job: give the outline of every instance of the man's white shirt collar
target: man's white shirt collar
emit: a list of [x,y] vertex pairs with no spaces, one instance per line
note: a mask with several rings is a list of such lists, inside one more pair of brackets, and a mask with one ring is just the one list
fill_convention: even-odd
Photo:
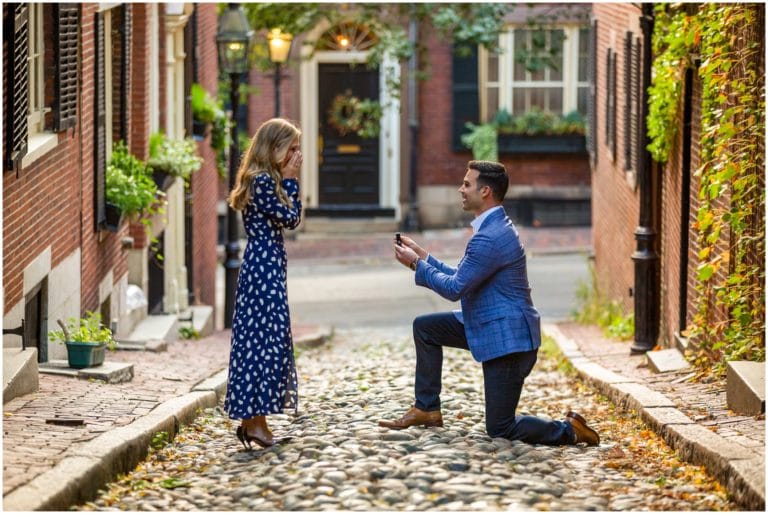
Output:
[[473,233],[477,233],[482,225],[485,219],[492,213],[496,210],[502,208],[503,208],[501,204],[487,210],[475,218],[471,223],[473,229]]

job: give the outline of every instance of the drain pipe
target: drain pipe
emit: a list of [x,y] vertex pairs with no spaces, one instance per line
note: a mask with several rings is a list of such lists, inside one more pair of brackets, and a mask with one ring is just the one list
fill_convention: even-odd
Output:
[[419,130],[416,71],[418,67],[417,45],[418,39],[418,20],[409,20],[409,40],[414,46],[414,52],[408,63],[408,119],[410,139],[409,172],[409,208],[403,223],[403,230],[407,232],[415,232],[420,230],[417,196],[418,134]]
[[632,354],[643,353],[654,348],[657,342],[659,333],[659,256],[656,250],[657,232],[653,229],[654,201],[654,191],[651,156],[646,147],[648,142],[647,133],[648,99],[647,90],[651,83],[652,37],[654,21],[653,14],[653,3],[643,3],[642,8],[641,25],[643,36],[642,82],[640,142],[638,184],[640,199],[639,223],[635,231],[636,249],[632,256],[634,263],[635,332],[631,350]]

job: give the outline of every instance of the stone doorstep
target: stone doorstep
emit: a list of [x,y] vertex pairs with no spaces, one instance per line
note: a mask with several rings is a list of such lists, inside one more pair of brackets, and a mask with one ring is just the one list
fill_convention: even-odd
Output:
[[656,351],[648,351],[645,355],[649,369],[655,373],[664,373],[668,372],[688,370],[690,365],[679,350],[674,348],[669,348]]
[[736,412],[748,415],[756,415],[765,413],[765,362],[741,361],[728,361],[727,366],[726,391],[728,408]]
[[104,381],[111,384],[130,382],[134,375],[134,364],[115,362],[105,362],[99,366],[80,369],[70,368],[67,360],[51,360],[48,362],[38,364],[38,369],[41,374],[50,374],[66,376],[84,379],[92,379]]

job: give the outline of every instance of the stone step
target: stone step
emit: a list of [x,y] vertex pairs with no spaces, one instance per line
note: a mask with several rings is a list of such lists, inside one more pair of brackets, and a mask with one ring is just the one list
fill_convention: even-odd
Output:
[[117,362],[110,362],[106,361],[101,365],[93,367],[78,369],[70,368],[67,360],[51,360],[48,362],[39,364],[39,371],[43,374],[50,374],[68,376],[83,379],[91,379],[100,380],[111,384],[122,383],[131,381],[134,375],[134,365],[129,363]]
[[690,368],[690,364],[686,360],[681,352],[675,348],[652,351],[647,352],[645,356],[649,367],[654,373],[661,373],[686,370]]
[[743,361],[728,361],[727,366],[726,386],[727,402],[728,408],[736,412],[749,415],[756,415],[765,413],[765,362]]
[[[130,335],[125,340],[121,340],[120,344],[145,344],[150,341],[162,341],[169,343],[177,340],[179,325],[178,316],[174,314],[162,314],[160,315],[149,315],[139,323]],[[122,348],[119,344],[118,348]]]
[[37,391],[39,384],[38,368],[37,357],[38,349],[33,347],[23,349],[19,347],[3,347],[3,379],[4,383],[3,396],[3,402],[4,404],[17,397],[33,392]]

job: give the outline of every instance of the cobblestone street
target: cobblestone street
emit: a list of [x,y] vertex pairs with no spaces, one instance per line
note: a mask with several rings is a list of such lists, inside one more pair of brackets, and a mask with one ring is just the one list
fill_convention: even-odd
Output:
[[291,442],[269,448],[246,451],[233,435],[237,422],[229,420],[220,407],[202,411],[195,423],[184,428],[172,443],[165,445],[163,436],[157,436],[151,454],[132,472],[109,486],[96,501],[79,506],[78,510],[212,511],[351,510],[579,511],[594,510],[737,510],[720,486],[700,468],[680,462],[665,444],[635,419],[623,417],[606,399],[591,392],[544,350],[525,387],[518,412],[561,418],[570,407],[582,413],[601,435],[601,446],[546,447],[490,438],[485,434],[481,367],[464,351],[448,349],[444,360],[442,405],[445,427],[433,429],[413,428],[397,432],[376,426],[379,419],[397,417],[412,403],[414,362],[412,342],[407,332],[361,330],[340,332],[324,347],[299,352],[297,363],[300,380],[300,412],[268,419],[276,437],[293,435]]

